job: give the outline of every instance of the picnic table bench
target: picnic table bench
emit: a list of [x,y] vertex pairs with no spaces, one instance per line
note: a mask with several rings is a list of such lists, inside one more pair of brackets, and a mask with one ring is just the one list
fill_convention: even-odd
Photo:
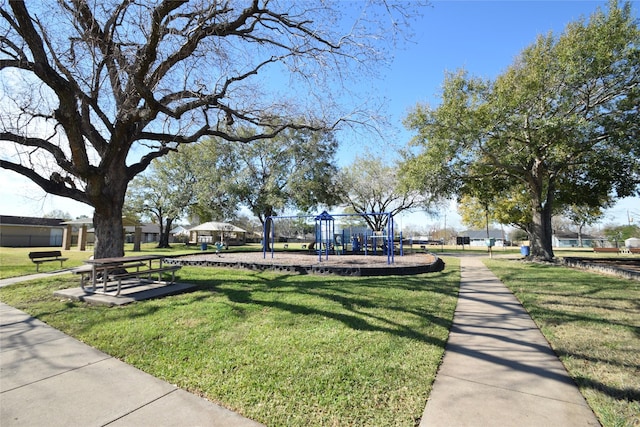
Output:
[[116,296],[120,294],[123,280],[134,278],[140,280],[141,277],[146,277],[148,281],[152,281],[150,276],[157,274],[158,279],[157,282],[162,282],[163,274],[166,273],[171,273],[171,280],[168,284],[173,284],[175,281],[175,272],[182,267],[178,265],[170,265],[152,269],[137,270],[132,272],[126,272],[109,276],[111,279],[117,282]]
[[[99,281],[102,285],[102,293],[107,293],[107,289],[110,283],[116,285],[115,296],[118,296],[121,292],[123,281],[127,279],[137,279],[140,283],[143,279],[146,282],[166,284],[173,284],[175,281],[175,272],[182,267],[178,265],[163,265],[164,256],[160,255],[141,255],[137,256],[94,259],[86,260],[87,265],[77,269],[73,272],[81,275],[81,288],[90,292],[97,292],[97,285]],[[162,282],[163,275],[171,273],[171,282]],[[91,288],[86,287],[86,283],[91,279]],[[152,266],[153,261],[158,261],[158,266]],[[157,282],[151,279],[157,274]],[[134,267],[136,271],[128,271]]]
[[[85,284],[92,278],[94,267],[88,264],[76,268],[72,270],[72,273],[81,276],[81,288],[85,290]],[[137,262],[133,263],[125,264],[118,266],[118,270],[112,269],[114,270],[104,269],[102,272],[103,277],[97,278],[103,280],[108,280],[108,277],[104,277],[105,274],[109,275],[111,271],[118,271],[122,272],[122,269],[136,268],[138,271],[140,267],[146,266],[143,262]]]
[[62,257],[61,251],[40,251],[38,252],[30,252],[28,255],[32,262],[36,264],[36,271],[39,272],[39,265],[46,262],[50,262],[59,261],[60,263],[60,267],[62,267],[64,261],[68,260],[68,258]]

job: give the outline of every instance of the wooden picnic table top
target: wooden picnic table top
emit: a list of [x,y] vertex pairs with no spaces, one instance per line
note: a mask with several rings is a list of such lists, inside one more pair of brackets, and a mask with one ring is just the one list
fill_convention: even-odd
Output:
[[145,255],[140,255],[121,257],[101,258],[93,259],[89,259],[84,261],[85,263],[99,266],[110,265],[115,265],[124,264],[132,262],[145,261],[149,261],[166,258],[165,255],[158,255],[149,254]]

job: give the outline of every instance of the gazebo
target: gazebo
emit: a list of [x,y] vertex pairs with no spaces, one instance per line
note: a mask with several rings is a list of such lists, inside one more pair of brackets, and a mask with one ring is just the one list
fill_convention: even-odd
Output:
[[218,241],[227,245],[241,245],[245,244],[247,231],[241,228],[229,223],[211,221],[199,225],[188,230],[190,243],[213,243]]

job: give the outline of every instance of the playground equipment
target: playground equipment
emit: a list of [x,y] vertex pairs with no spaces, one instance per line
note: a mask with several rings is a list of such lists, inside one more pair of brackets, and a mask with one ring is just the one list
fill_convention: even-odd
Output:
[[[330,214],[324,211],[316,216],[309,215],[287,216],[271,216],[266,218],[263,233],[263,258],[266,258],[267,247],[270,247],[271,257],[274,258],[275,226],[274,220],[289,218],[314,218],[315,224],[315,241],[313,245],[318,255],[318,261],[322,263],[323,255],[325,260],[329,260],[329,254],[342,255],[349,253],[348,247],[350,243],[352,253],[359,253],[363,251],[365,255],[372,253],[376,255],[381,251],[383,255],[387,255],[387,264],[393,264],[395,259],[394,228],[393,216],[390,212],[356,214]],[[335,233],[335,217],[362,216],[365,215],[388,215],[386,230],[378,234],[371,232],[353,234],[343,229],[341,233]],[[399,246],[401,256],[403,252],[402,245],[402,233],[400,233],[400,241]],[[267,225],[270,220],[270,236],[267,232]]]

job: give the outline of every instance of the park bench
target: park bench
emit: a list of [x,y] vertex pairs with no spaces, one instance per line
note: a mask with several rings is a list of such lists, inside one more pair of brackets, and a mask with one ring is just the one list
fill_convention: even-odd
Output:
[[640,248],[629,248],[629,251],[633,254],[640,254]]
[[593,250],[596,253],[618,253],[620,252],[619,248],[608,248],[594,247]]
[[59,261],[60,264],[61,269],[64,261],[68,260],[68,258],[63,258],[61,251],[41,251],[39,252],[30,252],[29,257],[32,262],[36,264],[36,271],[39,272],[39,265],[43,263],[48,262]]

